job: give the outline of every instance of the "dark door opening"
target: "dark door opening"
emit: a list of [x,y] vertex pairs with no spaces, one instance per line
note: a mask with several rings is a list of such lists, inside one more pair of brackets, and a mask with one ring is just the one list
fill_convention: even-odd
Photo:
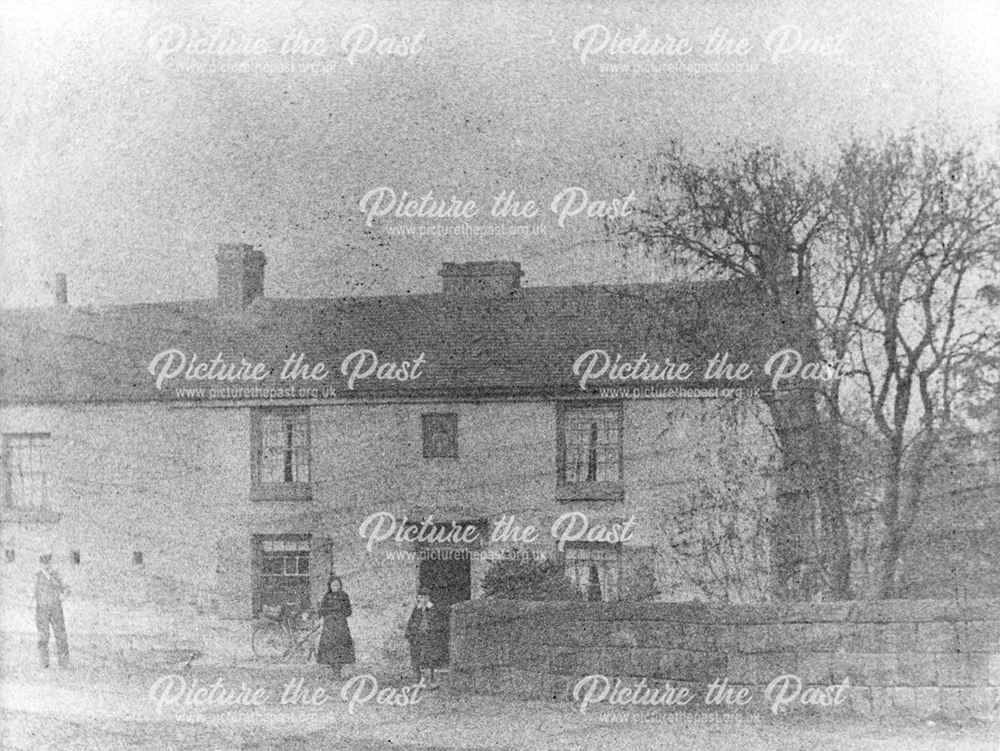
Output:
[[[443,612],[448,612],[451,605],[471,599],[471,557],[467,549],[443,549],[434,545],[434,555],[419,558],[418,587],[427,590],[435,608],[441,608]],[[444,635],[450,638],[450,632]]]

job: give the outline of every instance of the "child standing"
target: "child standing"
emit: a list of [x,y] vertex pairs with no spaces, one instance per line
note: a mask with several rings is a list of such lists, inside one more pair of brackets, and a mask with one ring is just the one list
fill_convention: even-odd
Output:
[[411,663],[417,680],[421,680],[423,669],[429,670],[429,679],[433,684],[435,668],[443,667],[447,659],[447,623],[442,619],[448,616],[432,602],[429,591],[422,587],[418,592],[417,600],[406,626],[405,636],[410,646]]

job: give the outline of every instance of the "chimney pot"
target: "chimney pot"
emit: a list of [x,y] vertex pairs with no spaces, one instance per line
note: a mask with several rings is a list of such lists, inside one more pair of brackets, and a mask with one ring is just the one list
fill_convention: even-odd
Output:
[[523,275],[520,263],[515,261],[487,261],[489,262],[444,263],[439,273],[443,281],[443,293],[449,295],[500,296],[520,288],[520,280]]
[[54,281],[55,287],[55,303],[61,305],[67,304],[68,300],[67,287],[67,277],[65,273],[56,273]]
[[218,269],[218,300],[224,308],[237,310],[245,308],[258,298],[263,297],[264,291],[264,268],[266,264],[266,258],[263,252],[256,250],[249,244],[226,243],[219,244],[216,258]]

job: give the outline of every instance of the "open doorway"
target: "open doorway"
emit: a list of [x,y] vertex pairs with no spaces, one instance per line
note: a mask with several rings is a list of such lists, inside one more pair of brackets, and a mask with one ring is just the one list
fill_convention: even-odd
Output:
[[[471,557],[467,549],[453,548],[445,549],[435,546],[432,554],[419,558],[418,581],[418,590],[423,589],[427,591],[434,606],[447,613],[453,604],[471,599]],[[445,640],[445,652],[447,656],[447,645],[450,640],[450,629],[442,636]]]

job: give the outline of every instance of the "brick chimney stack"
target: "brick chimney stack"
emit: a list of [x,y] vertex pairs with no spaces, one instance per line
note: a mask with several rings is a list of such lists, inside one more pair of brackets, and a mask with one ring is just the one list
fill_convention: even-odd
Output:
[[237,310],[245,308],[258,298],[264,296],[264,268],[266,264],[266,258],[263,252],[255,250],[251,244],[219,244],[216,258],[218,269],[218,297],[220,305],[227,309]]
[[523,275],[520,263],[515,261],[488,261],[488,262],[444,263],[439,273],[443,281],[443,292],[447,295],[500,296],[520,288],[520,280]]

